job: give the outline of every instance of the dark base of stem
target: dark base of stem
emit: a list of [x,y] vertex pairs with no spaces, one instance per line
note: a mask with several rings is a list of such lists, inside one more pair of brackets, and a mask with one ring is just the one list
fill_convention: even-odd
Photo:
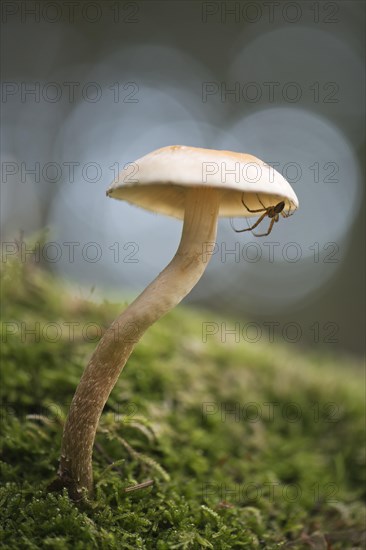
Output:
[[66,487],[70,499],[77,503],[81,502],[88,498],[92,496],[92,489],[82,488],[66,473],[63,475],[58,477],[51,482],[47,487],[47,492],[62,492]]

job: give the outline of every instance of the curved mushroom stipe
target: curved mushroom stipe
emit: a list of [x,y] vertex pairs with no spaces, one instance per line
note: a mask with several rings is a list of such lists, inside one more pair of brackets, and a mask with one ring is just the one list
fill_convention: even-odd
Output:
[[[191,290],[202,276],[214,249],[218,217],[251,216],[261,203],[259,193],[271,206],[283,201],[291,213],[291,206],[298,207],[298,200],[292,188],[281,174],[252,155],[227,151],[221,151],[176,145],[159,149],[125,166],[107,192],[108,196],[126,201],[147,209],[184,220],[181,240],[174,258],[152,283],[125,310],[112,324],[102,337],[83,374],[74,396],[64,428],[58,478],[50,485],[50,490],[58,490],[65,486],[73,500],[81,500],[85,494],[90,496],[93,490],[92,453],[99,420],[106,402],[121,372],[136,344],[149,326],[176,306]],[[243,191],[246,193],[246,204],[250,206],[244,208],[242,202]],[[272,216],[271,224],[278,219]]]
[[182,236],[177,252],[169,264],[147,288],[142,292],[112,324],[102,337],[83,374],[71,404],[69,413],[64,428],[58,476],[53,488],[66,487],[72,500],[81,500],[86,493],[90,496],[93,490],[92,455],[95,437],[100,417],[106,402],[121,372],[136,344],[148,327],[176,306],[192,289],[204,273],[211,255],[207,251],[216,240],[218,214],[222,190],[207,187],[192,187],[187,190]]

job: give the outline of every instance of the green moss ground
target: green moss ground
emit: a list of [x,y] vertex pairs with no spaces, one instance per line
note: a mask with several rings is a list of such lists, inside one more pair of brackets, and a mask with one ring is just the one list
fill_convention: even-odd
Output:
[[[364,498],[365,494],[363,385],[360,366],[349,359],[300,354],[298,348],[276,344],[223,342],[213,337],[202,343],[202,322],[222,319],[181,306],[154,325],[136,347],[103,413],[94,454],[95,500],[77,506],[64,494],[47,494],[46,487],[54,477],[59,455],[62,427],[72,395],[96,341],[90,325],[85,339],[88,322],[107,327],[124,305],[98,304],[70,298],[54,278],[33,264],[7,263],[2,275],[2,429],[0,506],[2,519],[1,540],[2,548],[47,549],[174,549],[329,548],[364,548]],[[124,489],[149,480],[154,484],[129,493]],[[40,338],[24,334],[24,329],[39,328]],[[77,323],[73,339],[66,323]],[[57,329],[48,323],[58,323]]]

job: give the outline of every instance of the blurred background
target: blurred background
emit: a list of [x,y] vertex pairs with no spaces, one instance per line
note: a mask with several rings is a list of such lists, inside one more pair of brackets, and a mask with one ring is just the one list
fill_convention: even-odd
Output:
[[[98,300],[111,296],[119,299],[136,297],[172,258],[179,242],[182,223],[106,197],[105,190],[124,165],[161,146],[177,144],[247,152],[271,164],[288,179],[299,198],[300,208],[294,216],[277,224],[270,236],[261,239],[248,232],[235,234],[228,219],[220,219],[216,251],[204,277],[184,302],[207,308],[207,315],[221,313],[240,324],[240,338],[253,343],[260,337],[338,353],[364,353],[364,186],[365,114],[363,49],[365,34],[363,2],[289,2],[107,1],[2,2],[2,121],[1,236],[4,262],[15,255],[14,239],[31,239],[47,227],[46,242],[40,242],[36,259],[68,284],[75,293]],[[233,220],[237,228],[246,228],[245,218]]]

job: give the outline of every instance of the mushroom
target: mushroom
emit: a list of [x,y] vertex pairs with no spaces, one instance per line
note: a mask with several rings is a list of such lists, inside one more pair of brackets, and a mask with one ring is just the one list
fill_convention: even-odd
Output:
[[[183,227],[181,239],[177,252],[169,264],[156,278],[116,319],[105,333],[91,357],[75,393],[64,428],[57,484],[68,489],[70,496],[77,501],[86,493],[91,496],[93,486],[92,463],[92,451],[98,423],[106,402],[135,345],[150,325],[174,308],[191,290],[202,276],[214,249],[218,217],[252,216],[252,210],[261,208],[261,204],[276,205],[280,200],[288,210],[298,207],[298,200],[290,185],[277,171],[253,156],[235,152],[180,146],[169,146],[157,150],[124,167],[107,192],[107,196],[127,201],[151,211],[183,219]],[[245,206],[242,198],[245,193]]]

